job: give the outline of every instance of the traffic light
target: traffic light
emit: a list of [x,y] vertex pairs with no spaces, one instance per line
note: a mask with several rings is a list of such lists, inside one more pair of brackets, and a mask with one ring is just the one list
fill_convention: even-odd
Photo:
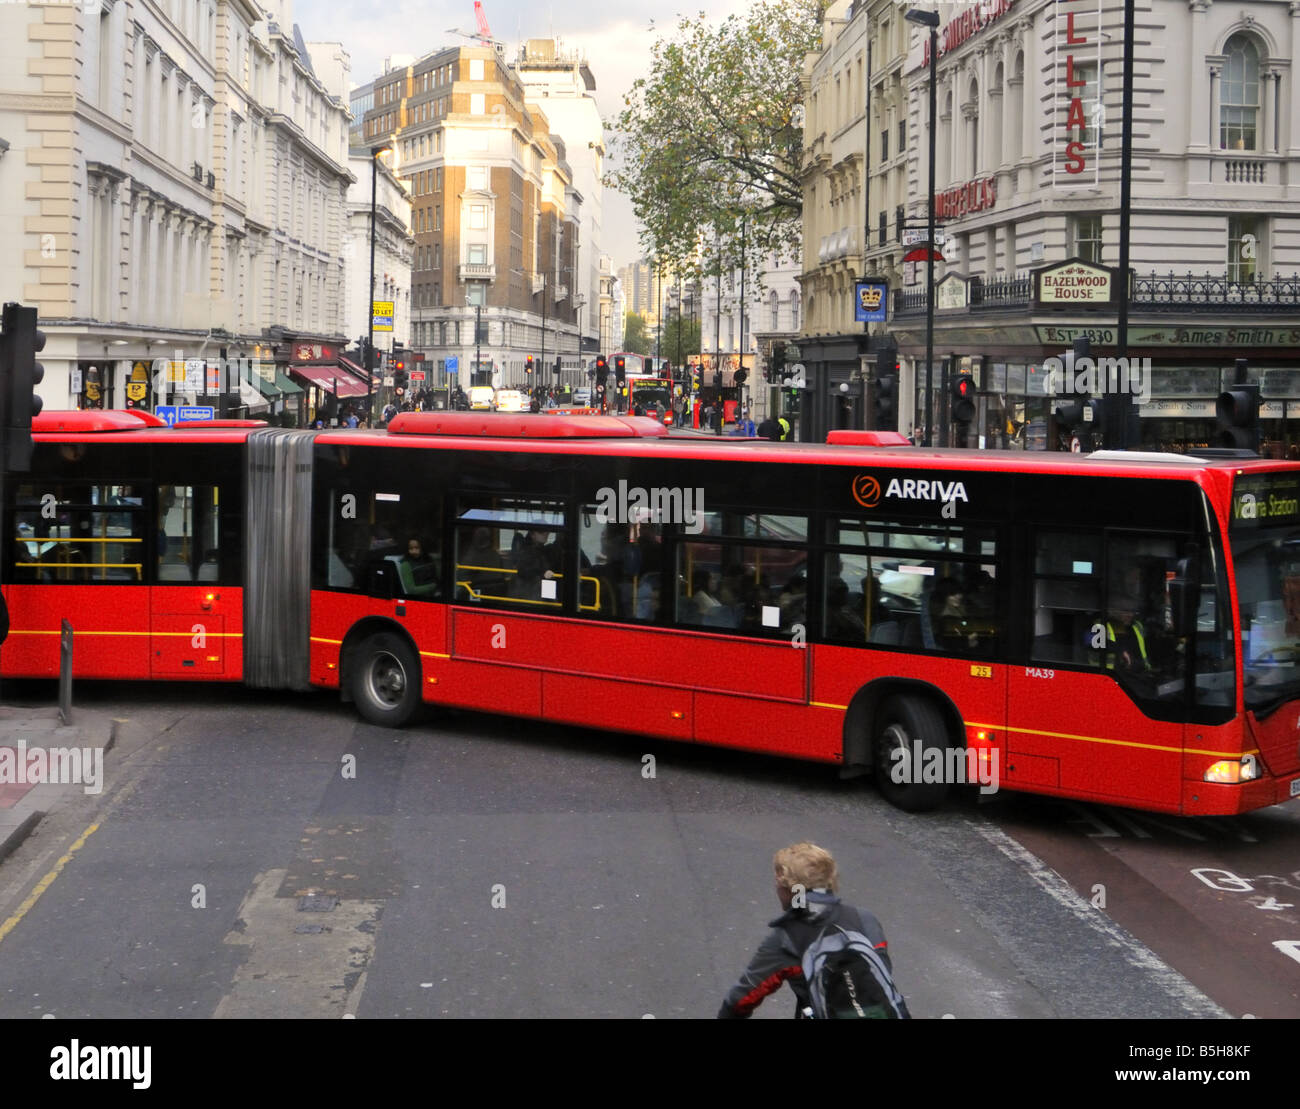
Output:
[[748,372],[745,368],[742,367],[734,372],[733,377],[733,384],[737,385],[741,385],[747,380]]
[[774,343],[772,349],[772,357],[768,376],[768,380],[773,382],[782,380],[787,359],[785,343]]
[[534,372],[535,362],[534,357],[530,355],[526,357],[525,370],[526,374],[530,375]]
[[713,376],[713,385],[716,389],[722,387],[722,374],[721,370],[715,370]]
[[1260,445],[1259,411],[1260,389],[1258,385],[1245,383],[1247,363],[1245,359],[1236,359],[1236,383],[1219,395],[1216,406],[1216,417],[1217,425],[1212,446],[1252,451],[1258,453]]
[[12,471],[25,471],[29,469],[32,450],[31,421],[42,410],[42,400],[35,392],[35,387],[43,380],[44,368],[34,357],[45,347],[46,336],[37,328],[38,310],[11,302],[5,304],[0,319],[0,404],[0,434],[3,438],[3,460],[5,468]]
[[954,422],[960,424],[969,424],[974,418],[976,389],[974,377],[969,373],[960,373],[954,380],[952,384],[952,401],[951,414]]
[[557,355],[554,364],[554,372],[557,376],[561,374],[562,370],[562,360],[561,356]]
[[[896,373],[889,372],[877,377],[874,401],[875,405],[874,430],[897,430],[897,420],[898,377]],[[893,370],[896,366],[895,362],[889,369]],[[894,362],[891,355],[890,361]]]
[[626,371],[625,358],[621,355],[615,357],[615,376],[617,381],[621,384],[626,380]]
[[409,374],[406,368],[405,360],[400,358],[394,361],[394,387],[396,394],[400,396],[404,395],[409,383]]
[[603,390],[608,378],[608,362],[605,356],[599,354],[596,359],[596,380],[599,387]]

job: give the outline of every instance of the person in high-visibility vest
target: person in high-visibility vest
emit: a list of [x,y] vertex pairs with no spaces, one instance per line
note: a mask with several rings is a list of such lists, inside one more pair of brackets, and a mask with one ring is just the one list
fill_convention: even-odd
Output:
[[789,440],[791,429],[791,424],[784,416],[777,418],[781,431],[780,441],[785,441]]
[[1117,668],[1128,671],[1146,672],[1151,670],[1145,629],[1137,614],[1140,602],[1136,596],[1120,594],[1112,597],[1109,608],[1109,617],[1106,623],[1105,667],[1112,670]]

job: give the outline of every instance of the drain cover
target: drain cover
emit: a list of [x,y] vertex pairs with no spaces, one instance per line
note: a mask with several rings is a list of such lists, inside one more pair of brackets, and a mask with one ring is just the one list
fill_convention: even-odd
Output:
[[298,911],[305,912],[329,912],[334,910],[340,901],[337,897],[322,895],[308,895],[300,898],[297,907]]

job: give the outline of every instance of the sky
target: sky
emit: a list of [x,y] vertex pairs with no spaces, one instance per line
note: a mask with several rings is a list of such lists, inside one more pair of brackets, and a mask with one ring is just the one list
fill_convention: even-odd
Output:
[[[565,48],[583,51],[596,81],[596,104],[608,124],[623,107],[623,97],[637,78],[648,74],[651,47],[656,37],[670,35],[680,15],[695,16],[702,13],[714,22],[746,6],[745,0],[695,0],[690,4],[661,5],[642,0],[578,0],[557,4],[526,0],[482,0],[493,38],[506,42],[506,59],[514,59],[519,43],[529,38],[557,37]],[[397,54],[421,55],[469,40],[450,31],[477,32],[473,0],[326,0],[262,0],[268,8],[288,8],[291,21],[299,24],[305,41],[340,41],[351,58],[351,81],[358,86],[383,73],[384,58]],[[611,256],[616,270],[642,256],[637,239],[638,225],[627,197],[607,188],[605,192],[601,252]]]

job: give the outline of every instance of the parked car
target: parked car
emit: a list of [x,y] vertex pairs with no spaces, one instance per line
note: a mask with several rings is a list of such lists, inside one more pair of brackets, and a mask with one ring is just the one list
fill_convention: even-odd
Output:
[[572,403],[574,407],[590,407],[592,400],[592,390],[589,388],[575,388],[572,393]]

